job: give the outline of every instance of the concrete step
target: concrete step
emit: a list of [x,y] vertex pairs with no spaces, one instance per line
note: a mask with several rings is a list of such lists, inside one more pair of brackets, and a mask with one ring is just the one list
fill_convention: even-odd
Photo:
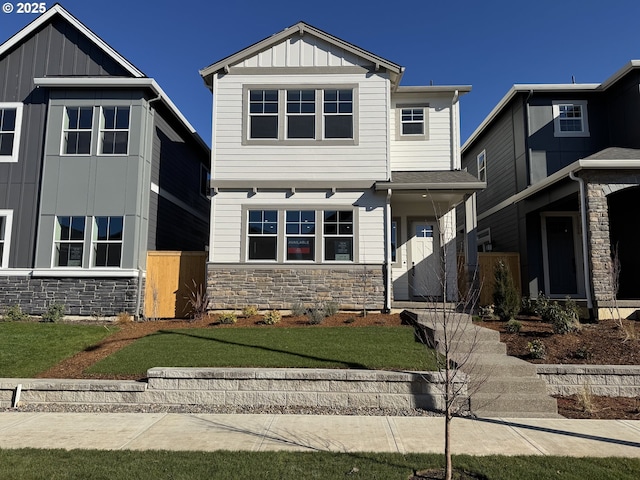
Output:
[[471,394],[487,393],[502,394],[528,394],[526,395],[536,394],[547,395],[547,386],[545,381],[539,378],[527,377],[489,377],[485,379],[477,379],[473,376],[469,378],[468,389]]
[[537,371],[535,365],[516,358],[505,355],[495,354],[489,354],[474,353],[467,355],[461,354],[452,356],[453,360],[458,362],[462,371],[470,375],[475,376],[481,379],[489,376],[498,378],[503,377],[528,377],[537,378]]
[[[500,342],[500,335],[497,331],[489,329],[478,327],[474,325],[467,325],[463,326],[448,326],[448,339],[451,341],[491,341]],[[438,325],[434,326],[426,325],[422,325],[431,332],[434,337],[439,340],[444,338],[444,331],[443,327]]]
[[532,413],[536,412],[557,414],[557,400],[545,394],[507,394],[485,393],[478,393],[472,395],[469,403],[471,412],[474,413],[491,411],[498,412],[527,412]]
[[456,342],[455,349],[456,352],[468,352],[506,355],[506,344],[494,341],[489,341],[480,340],[476,341],[462,341]]
[[488,410],[482,410],[474,412],[473,411],[473,415],[478,418],[549,418],[565,418],[560,415],[561,414],[549,412],[525,412],[521,411],[513,412],[496,411]]

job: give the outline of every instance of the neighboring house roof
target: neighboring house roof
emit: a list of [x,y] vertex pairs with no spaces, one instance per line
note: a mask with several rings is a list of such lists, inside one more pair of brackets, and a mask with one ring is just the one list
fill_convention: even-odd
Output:
[[6,41],[0,45],[0,56],[21,42],[54,17],[58,14],[70,23],[120,65],[135,77],[146,77],[143,73],[104,41],[61,6],[60,4],[56,3],[44,13],[38,17]]
[[617,147],[610,147],[584,158],[584,160],[640,160],[640,149],[625,148]]
[[375,189],[379,191],[388,189],[397,190],[452,190],[475,191],[486,188],[486,183],[480,181],[474,176],[465,171],[460,170],[450,171],[392,171],[392,181],[380,181],[375,183]]
[[56,4],[17,33],[0,45],[0,57],[26,39],[44,25],[58,15],[68,22],[105,53],[132,75],[132,78],[103,76],[89,77],[57,77],[35,78],[34,82],[35,86],[54,88],[125,88],[136,87],[149,88],[167,108],[178,121],[194,138],[197,143],[208,152],[209,148],[190,123],[153,78],[149,78],[60,5]]
[[199,71],[207,86],[211,89],[213,82],[212,78],[214,74],[220,71],[228,72],[230,66],[237,63],[279,43],[294,35],[310,34],[372,63],[377,68],[383,68],[389,71],[393,87],[397,87],[404,71],[404,67],[338,38],[306,23],[301,21],[236,53],[226,57]]

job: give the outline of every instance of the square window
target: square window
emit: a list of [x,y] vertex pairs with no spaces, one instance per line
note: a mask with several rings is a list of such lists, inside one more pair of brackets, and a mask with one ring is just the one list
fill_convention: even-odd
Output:
[[63,120],[63,142],[62,153],[66,155],[91,155],[92,128],[93,120],[93,107],[65,107],[65,112]]
[[587,113],[587,101],[554,101],[552,105],[554,121],[554,136],[559,137],[582,137],[589,136]]

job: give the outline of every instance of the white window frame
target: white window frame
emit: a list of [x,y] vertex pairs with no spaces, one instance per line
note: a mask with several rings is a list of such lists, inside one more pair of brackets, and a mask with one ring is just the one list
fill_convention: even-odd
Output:
[[[131,105],[116,105],[114,106],[106,105],[104,106],[100,106],[99,125],[98,136],[98,155],[103,156],[128,156],[129,153],[131,124]],[[125,153],[104,153],[104,134],[108,132],[112,132],[115,134],[125,132],[127,133],[127,144]],[[127,108],[128,112],[127,128],[116,128],[118,110]],[[114,128],[106,128],[105,123],[105,118],[104,113],[105,109],[114,109]]]
[[[354,140],[356,127],[355,122],[355,111],[356,107],[355,96],[355,92],[353,88],[331,88],[327,87],[322,89],[322,139],[325,140],[336,141],[334,140],[345,141]],[[326,120],[330,117],[338,117],[341,116],[347,116],[351,117],[351,137],[326,137]],[[351,99],[349,102],[341,100],[339,97],[340,91],[345,91],[347,90],[351,90]],[[325,112],[325,103],[336,103],[337,108],[337,112]],[[351,103],[351,113],[340,112],[340,104]],[[337,99],[334,101],[326,99],[326,91],[336,91]]]
[[15,124],[13,132],[14,137],[12,151],[11,155],[0,155],[0,163],[14,163],[18,161],[20,141],[22,126],[23,104],[18,102],[9,102],[5,103],[0,103],[0,109],[16,109],[16,113]]
[[[305,208],[301,205],[300,208],[292,208],[284,210],[284,246],[285,252],[284,257],[284,261],[288,263],[294,262],[311,263],[315,263],[317,258],[318,220],[318,213],[316,209],[312,208]],[[313,247],[312,258],[309,260],[295,259],[288,259],[289,238],[313,238]],[[313,219],[314,231],[310,234],[302,233],[302,227],[305,223],[302,219],[302,212],[313,212]],[[286,215],[290,212],[298,212],[300,215],[300,219],[295,222],[289,222]],[[287,226],[291,224],[298,225],[300,228],[300,233],[287,233]]]
[[[554,137],[586,137],[590,136],[588,121],[588,111],[587,106],[588,102],[585,100],[556,100],[552,102],[554,129]],[[560,110],[562,106],[567,106],[580,107],[581,115],[580,119],[581,121],[581,130],[577,131],[565,131],[561,130],[561,125]]]
[[[125,218],[123,215],[97,215],[90,217],[92,222],[91,235],[90,265],[92,269],[105,269],[122,268],[122,262],[124,250]],[[121,238],[118,240],[100,240],[97,238],[98,232],[97,218],[109,218],[108,222],[110,223],[112,218],[120,218],[122,221],[122,229]],[[99,266],[95,264],[97,256],[96,253],[96,249],[99,244],[105,244],[109,245],[116,244],[120,244],[120,257],[118,266],[111,266],[103,265]],[[85,230],[85,236],[86,234],[86,228]]]
[[[318,90],[313,88],[302,88],[289,88],[284,91],[285,95],[285,103],[286,107],[285,112],[285,139],[294,141],[299,140],[314,140],[318,137],[317,112],[317,104]],[[311,117],[313,120],[313,136],[307,137],[289,137],[289,126],[290,120],[303,117]],[[309,91],[313,92],[313,102],[302,99],[302,91]],[[289,100],[289,92],[300,92],[300,100]],[[302,105],[313,103],[313,112],[302,112]],[[289,104],[300,105],[300,112],[289,112]]]
[[[356,237],[355,233],[356,229],[356,214],[354,210],[350,209],[330,208],[326,208],[321,211],[322,219],[321,233],[322,253],[322,259],[321,263],[355,263],[356,255]],[[326,238],[339,238],[341,237],[347,237],[351,238],[351,259],[347,260],[331,260],[326,258]],[[340,234],[340,212],[351,212],[352,216],[351,225],[351,234]],[[337,230],[336,234],[329,234],[325,233],[325,225],[327,224],[325,217],[326,212],[332,212],[336,212],[338,217],[336,222]]]
[[[260,262],[275,263],[279,262],[281,238],[281,219],[280,210],[277,208],[265,208],[257,207],[255,208],[248,208],[246,216],[246,261],[251,263]],[[276,239],[275,258],[269,259],[256,259],[250,258],[250,250],[251,244],[250,239],[253,237],[272,237]],[[251,212],[256,211],[261,212],[261,224],[266,224],[265,216],[265,212],[276,212],[276,221],[275,223],[276,229],[275,233],[251,233],[250,228],[250,223],[258,223],[250,221]]]
[[[282,113],[283,115],[281,101],[282,103],[281,94],[282,90],[275,87],[269,88],[268,87],[262,88],[255,87],[257,88],[249,88],[247,91],[246,101],[248,106],[247,113],[247,127],[246,138],[250,141],[255,141],[274,142],[280,140],[281,135]],[[253,117],[276,117],[276,137],[251,137],[251,121]],[[266,105],[275,103],[277,111],[275,112],[251,112],[251,107],[252,103],[251,98],[251,92],[256,91],[263,91],[262,99],[259,104],[263,105],[263,111]],[[275,91],[277,96],[276,101],[275,102],[266,100],[266,91]],[[254,105],[259,102],[253,101]]]
[[[93,142],[94,132],[93,132],[95,120],[95,106],[79,105],[68,105],[64,106],[62,120],[62,129],[60,147],[60,152],[61,156],[91,156],[93,149]],[[90,132],[89,149],[89,153],[66,153],[66,145],[67,147],[66,134],[70,132]],[[89,129],[74,128],[72,129],[65,125],[67,121],[68,117],[67,113],[68,109],[84,109],[82,108],[92,109],[91,122],[91,128]]]
[[477,163],[478,179],[483,182],[487,182],[487,172],[486,174],[487,167],[487,163],[486,150],[482,150],[477,156]]
[[3,246],[2,250],[2,254],[0,257],[0,269],[8,268],[9,256],[10,249],[11,243],[12,223],[13,217],[13,210],[0,210],[0,218],[4,218],[4,236],[0,238],[0,242]]
[[[52,268],[60,268],[64,269],[68,268],[73,269],[79,269],[84,268],[85,253],[87,229],[87,224],[91,217],[80,215],[55,215],[54,220],[52,251],[51,264]],[[83,237],[81,240],[59,239],[57,237],[59,226],[58,217],[80,218],[84,218],[84,224]],[[56,253],[57,249],[56,247],[62,243],[67,244],[78,244],[82,245],[82,253],[80,263],[80,265],[56,265]]]

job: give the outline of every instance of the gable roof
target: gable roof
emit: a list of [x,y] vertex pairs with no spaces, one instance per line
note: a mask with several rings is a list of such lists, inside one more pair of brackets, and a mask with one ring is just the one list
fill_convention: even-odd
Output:
[[60,4],[56,3],[44,13],[38,17],[6,41],[0,45],[0,56],[10,50],[44,25],[57,15],[59,15],[72,25],[88,38],[106,54],[127,71],[134,77],[139,78],[146,77],[146,75],[138,69],[109,45],[61,6]]
[[463,153],[481,134],[484,130],[502,111],[512,100],[518,93],[525,92],[554,93],[573,93],[596,92],[605,91],[627,74],[635,69],[640,68],[640,60],[631,60],[620,69],[602,83],[598,84],[517,84],[513,85],[501,100],[496,105],[464,143],[461,149]]
[[213,81],[212,76],[219,71],[228,71],[230,66],[254,55],[295,35],[309,34],[368,61],[376,66],[376,69],[383,68],[390,72],[392,84],[397,86],[404,71],[404,67],[352,44],[301,21],[287,28],[248,47],[222,59],[211,65],[199,71],[207,86],[211,89]]

